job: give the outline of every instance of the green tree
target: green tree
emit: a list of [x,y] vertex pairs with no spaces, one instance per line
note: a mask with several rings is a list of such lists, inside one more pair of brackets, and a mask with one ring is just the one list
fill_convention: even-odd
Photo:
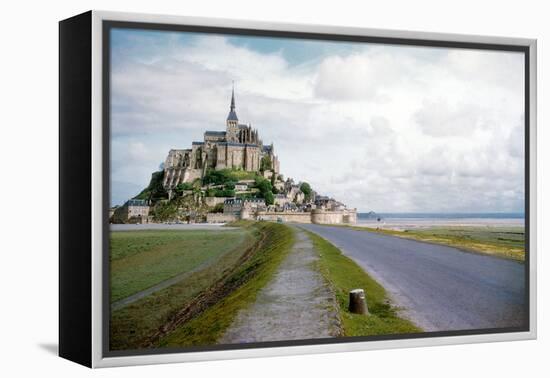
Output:
[[258,188],[261,193],[270,192],[272,188],[270,181],[260,176],[257,176],[255,179],[255,184],[256,188]]
[[264,155],[266,156],[262,157],[260,164],[260,171],[264,172],[265,171],[270,170],[272,167],[272,163],[271,159],[269,155]]
[[274,203],[273,188],[270,181],[260,176],[258,176],[255,180],[255,185],[259,190],[259,196],[260,198],[264,198],[266,202],[266,204],[270,205]]
[[264,193],[264,198],[267,205],[273,205],[274,203],[274,196],[272,192],[271,191]]
[[312,194],[312,190],[310,185],[306,182],[302,182],[300,186],[300,190],[304,193],[304,199],[307,201],[311,200]]

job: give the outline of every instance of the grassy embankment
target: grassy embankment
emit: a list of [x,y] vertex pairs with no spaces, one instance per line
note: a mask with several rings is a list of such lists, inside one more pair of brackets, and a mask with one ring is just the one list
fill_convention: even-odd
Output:
[[394,236],[413,239],[420,241],[445,245],[455,247],[467,251],[491,255],[520,261],[524,261],[525,257],[525,231],[524,227],[496,227],[462,226],[432,227],[423,229],[410,229],[401,231],[397,230],[368,228],[369,227],[347,226],[356,230],[369,231]]
[[[167,288],[154,293],[111,314],[111,350],[138,349],[147,347],[193,345],[206,345],[214,343],[229,325],[238,311],[253,301],[257,292],[266,284],[293,243],[293,233],[287,226],[268,223],[238,222],[242,230],[207,231],[209,236],[200,243],[193,242],[193,253],[189,255],[191,263],[177,256],[178,263],[188,268],[197,264],[195,257],[214,249],[219,240],[213,236],[218,233],[222,234],[223,247],[227,252],[210,258],[212,262],[192,272],[181,281]],[[226,236],[234,233],[245,233],[244,241],[233,240],[232,248]],[[134,249],[144,248],[142,239]],[[182,235],[188,231],[177,231]],[[126,255],[119,251],[117,255]]]
[[223,230],[211,231],[188,230],[184,231],[135,231],[111,233],[111,302],[121,299],[175,276],[186,272],[190,274],[177,283],[111,313],[111,349],[133,349],[171,318],[181,306],[214,283],[228,267],[234,267],[248,247],[253,245],[258,236],[250,230]]
[[111,303],[148,288],[158,283],[182,273],[188,272],[203,265],[213,261],[238,246],[242,245],[247,235],[245,230],[224,230],[218,231],[192,230],[180,231],[162,230],[160,231],[119,231],[111,233],[111,252],[110,256],[111,270]]
[[166,347],[172,347],[206,345],[211,345],[215,344],[232,322],[239,311],[253,303],[258,293],[270,280],[283,260],[291,249],[294,242],[294,233],[290,227],[280,224],[265,222],[257,222],[247,225],[262,233],[264,236],[253,256],[235,272],[231,276],[227,281],[227,285],[237,284],[236,289],[224,296],[216,303],[198,316],[183,324],[160,340],[157,346]]
[[[339,308],[339,313],[342,323],[344,336],[362,336],[415,333],[423,331],[409,321],[399,316],[395,307],[391,305],[384,288],[374,280],[360,267],[352,260],[342,254],[340,250],[330,243],[316,234],[307,232],[320,256],[318,263],[319,270],[331,285],[335,293]],[[365,290],[369,312],[368,316],[353,314],[348,311],[349,301],[349,291],[360,288]]]

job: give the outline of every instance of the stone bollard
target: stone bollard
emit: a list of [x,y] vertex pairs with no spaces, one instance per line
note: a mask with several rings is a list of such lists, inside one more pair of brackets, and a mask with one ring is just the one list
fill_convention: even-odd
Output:
[[355,289],[350,291],[349,296],[349,310],[351,313],[362,314],[368,314],[368,310],[364,289]]

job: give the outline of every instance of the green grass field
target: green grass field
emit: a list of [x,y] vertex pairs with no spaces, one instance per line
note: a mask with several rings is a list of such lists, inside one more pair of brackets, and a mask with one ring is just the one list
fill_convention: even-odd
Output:
[[[396,334],[405,334],[421,332],[421,330],[409,321],[399,316],[396,308],[390,304],[385,289],[374,280],[360,267],[352,260],[342,254],[340,250],[330,243],[316,234],[307,232],[320,256],[318,263],[319,269],[325,278],[331,285],[335,293],[339,308],[339,312],[343,328],[344,336],[362,336]],[[349,301],[349,291],[360,288],[365,290],[369,312],[369,316],[353,314],[348,311]]]
[[233,282],[239,283],[236,289],[198,316],[185,323],[160,340],[159,346],[164,347],[199,346],[214,345],[233,321],[239,311],[254,302],[257,294],[270,280],[283,260],[291,249],[294,242],[294,232],[290,227],[280,224],[265,222],[258,222],[246,224],[239,221],[239,225],[255,229],[263,235],[262,240],[254,254],[249,261],[234,272],[228,280],[228,286]]
[[525,257],[525,227],[509,227],[451,226],[410,229],[401,231],[395,230],[360,227],[355,226],[354,229],[359,230],[375,232],[395,236],[414,239],[421,241],[446,245],[459,248],[464,250],[507,258],[520,261],[524,261]]
[[190,271],[218,258],[244,242],[247,232],[243,230],[222,230],[218,231],[204,230],[194,230],[176,231],[168,230],[150,231],[117,231],[111,233],[110,263],[111,269],[111,303],[129,296],[179,274]]
[[[112,240],[116,241],[112,246],[112,257],[114,261],[132,259],[124,263],[117,264],[118,274],[112,277],[112,286],[118,288],[123,287],[123,282],[128,282],[128,277],[135,275],[134,281],[141,284],[133,286],[135,291],[137,287],[158,283],[169,276],[200,267],[179,282],[167,288],[154,293],[111,313],[111,333],[110,342],[112,350],[131,349],[139,348],[140,343],[164,324],[183,306],[198,294],[206,289],[222,276],[225,270],[235,265],[243,254],[258,238],[250,229],[235,230],[197,231],[193,230],[177,231],[144,231],[112,232]],[[157,256],[163,256],[167,261],[158,263]],[[138,263],[151,263],[156,264],[143,266]],[[144,271],[146,276],[140,276]]]

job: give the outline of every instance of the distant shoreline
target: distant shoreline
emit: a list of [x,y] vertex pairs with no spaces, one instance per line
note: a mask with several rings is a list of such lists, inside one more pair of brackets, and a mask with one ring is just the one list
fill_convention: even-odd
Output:
[[524,227],[525,222],[524,214],[518,213],[481,213],[477,214],[471,213],[443,213],[439,214],[435,213],[383,213],[374,215],[367,213],[358,213],[357,226],[369,227],[399,230],[436,227]]
[[383,218],[379,221],[376,219],[362,219],[358,217],[356,226],[361,227],[367,227],[400,230],[441,227],[504,227],[508,228],[525,227],[525,221],[521,218],[448,218],[444,219],[440,218]]
[[510,218],[514,219],[519,218],[524,218],[526,214],[519,212],[480,212],[476,213],[470,212],[374,212],[362,211],[357,214],[363,216],[373,214],[388,218],[446,218],[451,219],[466,218],[485,219],[483,218],[505,219]]

